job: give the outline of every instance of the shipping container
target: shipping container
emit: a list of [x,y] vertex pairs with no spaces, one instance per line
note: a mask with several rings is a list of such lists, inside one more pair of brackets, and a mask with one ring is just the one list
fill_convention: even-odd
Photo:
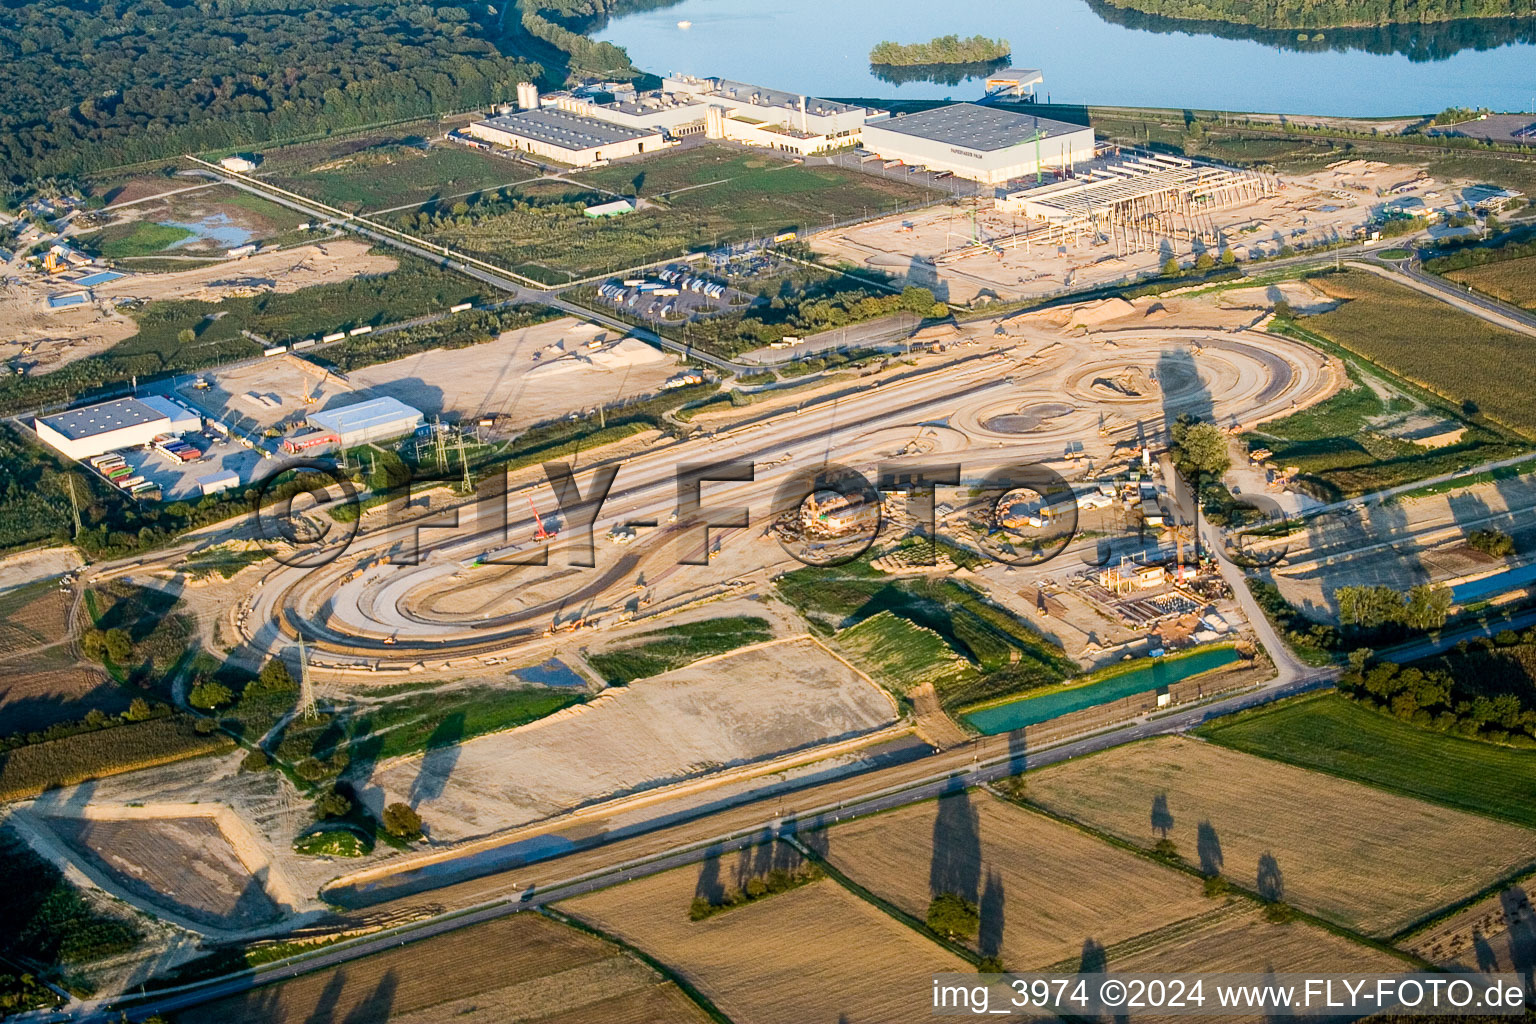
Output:
[[264,356],[270,357],[285,353],[287,351],[285,346],[278,345],[265,348],[263,351]]
[[462,303],[453,306],[449,309],[451,313],[457,313],[466,311],[472,309],[472,303]]

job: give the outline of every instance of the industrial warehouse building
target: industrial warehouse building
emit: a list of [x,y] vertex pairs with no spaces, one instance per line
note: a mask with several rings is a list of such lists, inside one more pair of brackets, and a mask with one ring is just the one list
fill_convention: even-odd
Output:
[[108,452],[150,444],[157,435],[197,431],[201,426],[201,417],[173,401],[155,395],[141,398],[125,398],[72,410],[34,420],[34,428],[39,438],[69,458],[80,461]]
[[375,441],[394,439],[413,432],[424,422],[421,412],[391,397],[382,397],[335,409],[311,413],[306,417],[310,426],[334,434],[343,449]]
[[1028,114],[968,103],[959,103],[922,112],[865,124],[862,135],[863,146],[883,158],[954,175],[987,184],[1001,184],[1012,179],[1070,169],[1090,162],[1094,155],[1094,135],[1091,128]]
[[471,137],[575,166],[586,166],[661,149],[664,139],[656,130],[632,128],[561,109],[537,108],[508,113],[469,125],[465,130]]
[[540,98],[540,102],[557,110],[639,131],[657,131],[672,139],[701,134],[712,139],[723,139],[805,155],[856,144],[866,121],[889,116],[858,106],[725,79],[678,75],[664,78],[660,90],[638,93],[631,89],[604,103],[561,92]]

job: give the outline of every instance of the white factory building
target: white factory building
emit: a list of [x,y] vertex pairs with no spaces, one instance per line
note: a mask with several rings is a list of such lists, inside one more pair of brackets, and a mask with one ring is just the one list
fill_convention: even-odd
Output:
[[422,412],[388,396],[334,409],[310,413],[307,418],[309,426],[335,434],[342,448],[349,448],[375,441],[390,440],[414,432],[423,422]]
[[519,150],[574,166],[582,167],[662,149],[664,140],[658,130],[634,128],[586,116],[571,110],[543,107],[516,111],[471,124],[465,130],[468,135],[483,141]]
[[142,398],[124,398],[34,419],[34,429],[40,439],[69,458],[80,461],[109,452],[150,444],[157,435],[196,431],[202,427],[199,415],[171,400],[157,396],[147,396]]
[[1091,128],[1025,113],[968,103],[960,103],[866,124],[863,130],[863,147],[888,161],[895,160],[987,184],[1000,184],[1014,179],[1066,170],[1089,163],[1094,155],[1094,135]]
[[563,93],[543,97],[540,102],[556,109],[639,131],[660,132],[673,139],[698,134],[805,155],[857,144],[866,121],[889,115],[856,106],[724,79],[671,76],[663,79],[661,89],[640,94],[630,90],[617,93],[610,103]]

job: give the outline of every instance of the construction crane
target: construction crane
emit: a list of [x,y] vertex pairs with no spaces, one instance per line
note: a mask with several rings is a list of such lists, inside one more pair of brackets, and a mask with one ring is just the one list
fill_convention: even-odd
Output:
[[541,516],[531,496],[528,496],[528,502],[534,516],[535,530],[534,539],[541,542],[553,540],[558,537],[558,531],[550,531],[546,530]]

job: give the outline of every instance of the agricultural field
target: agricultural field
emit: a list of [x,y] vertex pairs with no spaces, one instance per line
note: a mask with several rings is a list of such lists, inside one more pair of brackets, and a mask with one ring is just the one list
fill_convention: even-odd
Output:
[[893,692],[906,693],[925,684],[938,682],[951,673],[968,669],[969,663],[950,648],[941,635],[889,611],[881,611],[857,624],[836,633],[836,643],[853,661],[866,669],[870,675]]
[[759,617],[738,616],[726,618],[699,620],[639,634],[626,639],[622,645],[586,657],[587,663],[598,672],[607,685],[624,685],[635,680],[657,675],[685,666],[701,659],[772,639],[772,632],[768,622]]
[[1209,911],[1213,903],[1202,896],[1200,881],[1092,837],[1075,828],[1002,801],[982,791],[967,791],[868,817],[826,830],[824,855],[834,867],[855,882],[920,920],[938,892],[956,892],[980,908],[980,933],[970,945],[985,956],[997,956],[1009,970],[1033,970],[1068,959],[1080,951],[1086,935],[1108,945]]
[[413,208],[432,202],[450,203],[482,190],[502,187],[532,178],[538,172],[527,165],[463,145],[442,141],[428,142],[423,136],[397,130],[335,141],[305,144],[267,152],[256,174],[266,182],[351,212],[370,214],[401,208]]
[[178,1013],[177,1024],[311,1024],[318,1021],[345,1021],[349,1024],[382,1024],[386,1021],[428,1024],[449,1020],[472,1024],[504,1024],[513,1020],[549,1024],[625,1024],[658,1021],[704,1024],[708,1019],[678,987],[620,947],[532,912],[524,912],[397,948],[330,970],[267,986]]
[[562,902],[558,907],[573,917],[637,947],[675,970],[736,1024],[801,1024],[810,1020],[870,1024],[915,1019],[926,1013],[930,974],[935,971],[974,971],[970,965],[826,878],[698,920],[690,920],[689,908],[696,895],[715,883],[695,865],[658,874]]
[[1029,802],[1150,849],[1165,837],[1185,861],[1220,873],[1242,886],[1368,934],[1389,935],[1429,913],[1474,894],[1484,886],[1536,862],[1536,832],[1190,739],[1168,738],[1137,743],[1027,774]]
[[1532,956],[1536,949],[1536,909],[1532,905],[1533,880],[1527,877],[1430,925],[1401,943],[1403,947],[1436,964],[1462,970],[1529,972],[1533,965]]
[[[432,210],[398,217],[401,226],[548,284],[559,284],[762,235],[822,228],[836,221],[942,198],[940,192],[840,168],[794,164],[763,155],[704,145],[636,162],[576,171],[557,179],[541,179],[449,203],[436,203]],[[596,221],[583,215],[584,206],[610,197],[614,192],[639,198],[641,207],[617,220]]]
[[1536,256],[1532,256],[1454,271],[1444,275],[1449,279],[1458,283],[1471,286],[1476,290],[1504,301],[1527,309],[1536,310]]
[[[1526,435],[1536,435],[1536,390],[1521,354],[1532,348],[1530,339],[1456,310],[1435,299],[1359,270],[1316,277],[1311,281],[1333,298],[1344,300],[1342,305],[1328,312],[1302,318],[1302,326],[1457,405],[1476,410],[1489,419]],[[1455,346],[1445,345],[1446,338],[1456,338]]]
[[1405,960],[1297,920],[1279,925],[1265,920],[1262,910],[1233,903],[1213,913],[1107,949],[1094,942],[1078,961],[1062,965],[1075,969],[1088,963],[1101,963],[1118,972],[1167,972],[1190,971],[1217,972],[1371,972],[1394,973],[1409,968]]
[[[1264,423],[1243,437],[1250,448],[1269,448],[1277,465],[1298,467],[1304,480],[1326,496],[1349,496],[1455,471],[1465,465],[1497,460],[1517,454],[1525,448],[1501,433],[1468,421],[1459,408],[1419,389],[1391,382],[1386,374],[1355,359],[1345,359],[1350,382],[1343,390],[1311,408]],[[1410,439],[1422,432],[1451,432],[1464,431],[1456,442],[1430,449]],[[1280,327],[1280,332],[1316,344],[1318,334],[1294,324]]]
[[[780,595],[802,615],[815,632],[832,635],[838,644],[850,630],[886,611],[892,616],[852,635],[851,653],[864,655],[869,671],[889,673],[894,664],[909,670],[922,649],[938,655],[931,642],[896,624],[904,621],[937,635],[957,660],[934,678],[936,691],[946,708],[955,708],[1010,693],[1061,682],[1079,669],[1064,653],[1021,620],[986,600],[965,584],[946,580],[894,578],[871,568],[863,558],[836,569],[807,568],[786,573],[775,582]],[[952,663],[947,656],[930,672]]]
[[307,220],[302,214],[231,186],[213,184],[195,188],[196,179],[180,179],[166,194],[90,214],[92,219],[103,223],[101,229],[79,236],[80,247],[108,259],[126,261],[127,269],[137,269],[133,261],[139,257],[212,256],[246,244],[281,245],[303,240],[307,236],[297,229]]
[[1327,773],[1408,796],[1503,819],[1529,827],[1536,827],[1536,805],[1530,798],[1536,783],[1536,750],[1510,748],[1441,733],[1410,724],[1331,692],[1302,698],[1220,720],[1199,730],[1205,738],[1235,750]]
[[175,716],[121,724],[20,747],[0,755],[0,802],[30,798],[49,789],[209,754],[227,752],[234,748],[234,742],[221,733],[200,734],[189,717]]

